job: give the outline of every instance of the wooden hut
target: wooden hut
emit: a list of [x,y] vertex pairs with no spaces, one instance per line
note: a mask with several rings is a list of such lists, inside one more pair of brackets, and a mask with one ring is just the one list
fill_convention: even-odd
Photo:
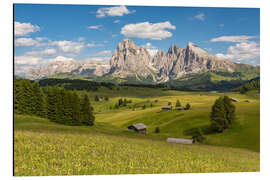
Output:
[[231,101],[236,102],[240,102],[240,101],[234,98],[230,98]]
[[147,126],[142,123],[136,123],[138,124],[134,124],[130,126],[128,126],[128,129],[131,130],[135,131],[141,134],[146,134],[146,130]]
[[166,112],[172,110],[172,106],[162,106],[162,112]]
[[188,145],[193,144],[195,143],[195,140],[194,139],[190,139],[178,138],[169,138],[168,137],[167,142],[173,143],[184,144],[190,144]]

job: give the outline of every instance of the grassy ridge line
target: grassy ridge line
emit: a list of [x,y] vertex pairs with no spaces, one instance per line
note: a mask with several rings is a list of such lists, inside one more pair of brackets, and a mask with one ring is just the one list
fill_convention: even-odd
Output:
[[243,149],[224,147],[217,147],[205,145],[195,145],[189,146],[166,143],[165,141],[157,141],[137,135],[136,136],[123,134],[116,132],[117,136],[105,134],[99,129],[107,130],[105,126],[96,128],[88,127],[74,127],[54,124],[45,119],[28,116],[19,115],[15,115],[14,157],[15,176],[58,175],[72,175],[105,174],[161,173],[200,172],[231,172],[254,171],[259,171],[259,153]]

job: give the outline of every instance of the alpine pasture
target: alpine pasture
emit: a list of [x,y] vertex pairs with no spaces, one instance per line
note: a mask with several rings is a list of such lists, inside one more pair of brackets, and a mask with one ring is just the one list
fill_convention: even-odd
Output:
[[[211,106],[218,97],[224,94],[215,92],[189,92],[137,87],[123,87],[111,89],[101,88],[97,92],[87,91],[78,91],[80,95],[87,94],[94,109],[95,121],[93,126],[70,126],[53,123],[47,119],[34,116],[15,114],[14,120],[14,176],[61,175],[117,174],[171,173],[194,172],[238,172],[259,171],[260,158],[260,101],[257,93],[240,94],[236,92],[225,94],[239,100],[240,102],[235,103],[237,120],[232,128],[223,133],[207,133],[210,123]],[[202,130],[206,138],[204,142],[191,145],[170,144],[166,142],[167,137],[191,138],[190,130],[198,128]],[[128,126],[135,123],[143,123],[148,127],[146,136],[127,130]],[[189,110],[180,111],[175,109],[175,104],[178,99],[183,107],[188,103],[192,106]],[[131,100],[126,106],[113,108],[120,98]],[[166,112],[161,111],[162,104],[167,106],[168,102],[172,102],[173,110]],[[102,98],[95,102],[95,96],[102,97],[109,97],[108,102]],[[156,126],[160,129],[160,133],[155,133]]]

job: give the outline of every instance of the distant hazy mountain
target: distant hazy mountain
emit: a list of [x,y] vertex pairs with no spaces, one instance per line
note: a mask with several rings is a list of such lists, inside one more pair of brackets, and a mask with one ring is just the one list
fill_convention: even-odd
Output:
[[240,72],[246,73],[250,72],[259,74],[259,68],[250,65],[238,64],[228,60],[222,60],[213,55],[212,55],[201,49],[190,41],[187,46],[183,48],[173,45],[169,48],[168,52],[158,51],[154,57],[152,58],[146,48],[137,46],[129,39],[126,39],[119,43],[109,63],[102,62],[86,61],[82,62],[76,61],[57,61],[45,67],[37,69],[32,69],[27,76],[30,79],[37,79],[54,75],[60,73],[69,73],[77,75],[91,74],[92,75],[101,77],[104,75],[116,78],[134,78],[138,81],[142,81],[145,79],[155,82],[166,82],[170,80],[176,80],[190,75],[213,71]]
[[26,77],[29,79],[38,79],[42,78],[47,77],[61,73],[69,73],[77,75],[92,74],[96,76],[101,76],[104,74],[108,73],[110,69],[110,67],[109,63],[97,61],[81,61],[70,60],[66,61],[56,61],[44,67],[39,68],[31,69],[30,70]]

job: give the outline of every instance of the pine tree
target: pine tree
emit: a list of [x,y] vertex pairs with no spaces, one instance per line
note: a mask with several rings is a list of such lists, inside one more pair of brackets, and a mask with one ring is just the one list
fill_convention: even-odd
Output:
[[93,114],[93,108],[90,104],[89,99],[87,95],[84,95],[83,100],[82,98],[81,108],[82,124],[85,125],[92,126],[94,122],[95,118]]
[[181,105],[180,101],[178,99],[176,102],[176,106],[175,104],[176,107],[180,107]]

